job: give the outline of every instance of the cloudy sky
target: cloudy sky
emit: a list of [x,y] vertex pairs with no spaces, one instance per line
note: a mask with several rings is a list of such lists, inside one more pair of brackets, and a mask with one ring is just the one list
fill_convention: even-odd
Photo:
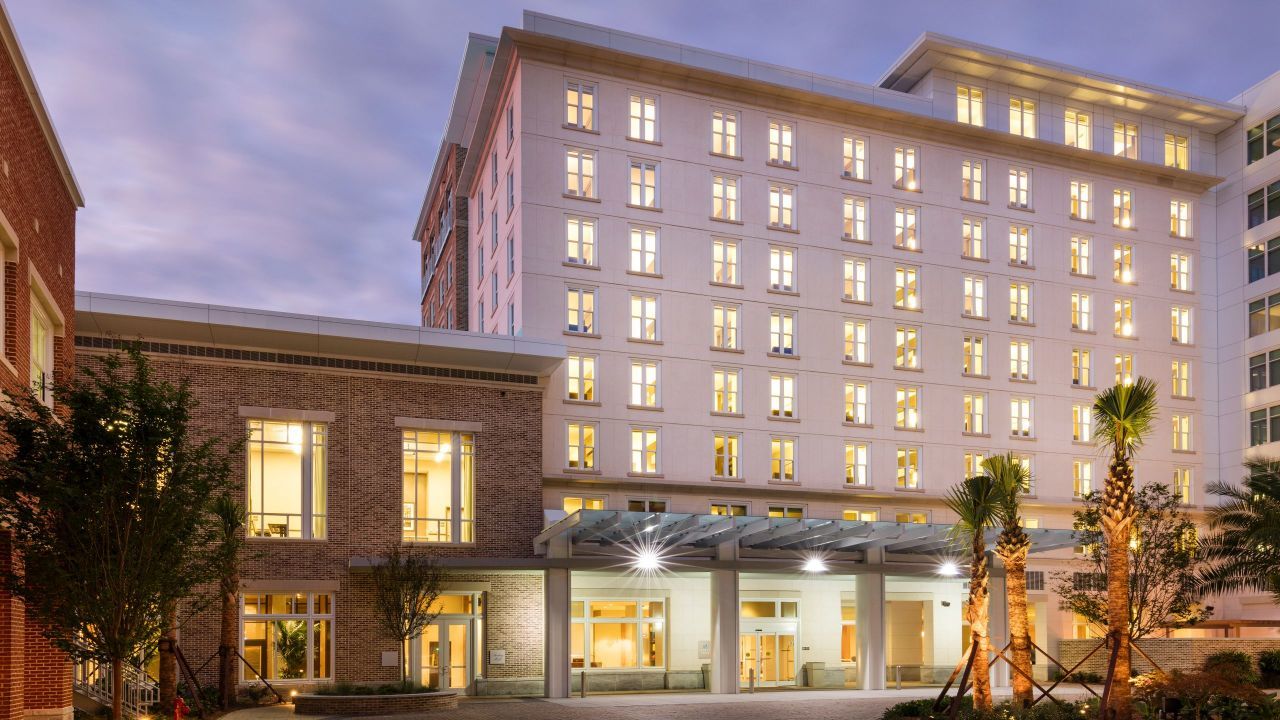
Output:
[[5,0],[87,200],[79,218],[78,285],[81,289],[410,323],[418,322],[417,251],[410,238],[442,129],[467,31],[497,34],[503,25],[519,26],[523,7],[864,82],[874,82],[920,32],[930,30],[1224,100],[1280,69],[1280,51],[1274,41],[1275,0],[1017,2],[881,0],[838,1],[646,0],[642,2],[445,0]]

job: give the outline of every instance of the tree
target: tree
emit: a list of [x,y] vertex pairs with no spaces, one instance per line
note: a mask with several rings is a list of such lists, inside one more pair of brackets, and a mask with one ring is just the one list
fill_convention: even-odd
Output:
[[988,658],[990,654],[989,627],[989,607],[990,581],[985,539],[986,531],[995,526],[998,520],[997,508],[1000,491],[993,479],[982,474],[967,479],[951,489],[943,502],[958,517],[953,530],[956,539],[969,545],[971,551],[969,596],[965,611],[971,633],[971,650],[975,658],[971,665],[970,675],[973,685],[973,705],[976,710],[989,710],[992,706],[992,699]]
[[1011,679],[1014,706],[1024,707],[1033,702],[1031,646],[1029,628],[1026,577],[1026,565],[1031,543],[1023,527],[1021,515],[1021,495],[1030,489],[1030,471],[1011,454],[988,457],[982,464],[983,472],[997,488],[996,515],[1001,531],[997,539],[995,551],[1002,561],[1006,572],[1006,592],[1012,661],[1015,671]]
[[1131,720],[1131,691],[1128,681],[1130,674],[1130,642],[1129,555],[1127,550],[1134,520],[1134,476],[1132,462],[1134,455],[1150,432],[1157,414],[1157,387],[1155,381],[1141,376],[1133,384],[1120,383],[1098,394],[1095,398],[1093,409],[1096,442],[1111,452],[1111,460],[1100,509],[1102,534],[1108,547],[1106,558],[1108,633],[1114,649],[1116,662],[1109,683],[1106,712],[1115,720]]
[[[1195,625],[1211,616],[1212,608],[1201,605],[1200,572],[1205,566],[1195,538],[1196,524],[1182,508],[1180,498],[1164,484],[1148,484],[1134,494],[1135,513],[1130,542],[1124,546],[1130,573],[1128,582],[1129,612],[1127,631],[1133,640],[1150,636],[1158,631]],[[1103,498],[1095,492],[1086,497],[1084,507],[1074,513],[1077,537],[1086,550],[1074,569],[1054,574],[1061,608],[1075,613],[1099,627],[1107,627],[1109,620],[1108,590],[1103,583],[1111,549],[1103,540]]]
[[1206,491],[1221,498],[1223,502],[1209,510],[1207,520],[1210,532],[1201,545],[1206,564],[1201,573],[1201,588],[1204,592],[1217,594],[1235,591],[1268,592],[1280,603],[1280,459],[1260,458],[1245,462],[1247,473],[1239,485],[1217,482],[1210,484]]
[[185,385],[175,385],[155,377],[146,358],[135,348],[126,354],[105,357],[99,367],[53,389],[59,411],[57,415],[30,393],[12,395],[0,409],[0,424],[9,439],[0,462],[0,514],[12,531],[24,561],[22,574],[5,579],[10,589],[45,626],[48,639],[75,659],[96,659],[112,666],[113,718],[122,717],[123,666],[155,643],[167,627],[166,609],[178,607],[195,586],[214,577],[205,549],[214,538],[208,501],[226,490],[230,465],[218,439],[195,440],[189,429],[194,401]]
[[410,680],[408,644],[410,639],[418,636],[439,614],[436,602],[443,591],[444,573],[434,559],[423,553],[404,549],[398,545],[392,545],[381,559],[372,569],[374,592],[374,607],[381,627],[389,636],[398,640],[402,651],[401,669],[403,682],[407,684]]
[[237,659],[239,574],[242,551],[246,545],[245,520],[247,514],[244,507],[228,495],[215,498],[210,509],[217,522],[215,555],[218,571],[218,588],[221,608],[219,646],[219,704],[222,709],[229,709],[235,702]]

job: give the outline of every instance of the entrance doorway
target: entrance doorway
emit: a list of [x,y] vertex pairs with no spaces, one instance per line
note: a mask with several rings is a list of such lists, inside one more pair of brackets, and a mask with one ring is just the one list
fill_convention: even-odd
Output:
[[428,626],[420,637],[420,682],[425,685],[435,687],[441,690],[452,689],[465,691],[469,686],[472,675],[470,664],[470,621],[458,621],[444,620]]
[[794,685],[796,681],[796,637],[794,632],[755,631],[742,633],[740,637],[740,684],[744,686],[750,685],[753,677],[756,686],[763,687]]

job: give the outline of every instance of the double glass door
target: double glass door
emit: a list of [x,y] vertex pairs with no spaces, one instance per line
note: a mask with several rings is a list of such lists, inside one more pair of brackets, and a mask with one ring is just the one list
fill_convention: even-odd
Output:
[[466,690],[470,682],[471,674],[469,664],[471,656],[470,620],[439,620],[424,630],[419,640],[419,683],[439,689]]
[[796,681],[796,637],[794,632],[757,631],[745,632],[740,635],[740,685],[749,686],[754,675],[755,686],[769,686],[794,685]]

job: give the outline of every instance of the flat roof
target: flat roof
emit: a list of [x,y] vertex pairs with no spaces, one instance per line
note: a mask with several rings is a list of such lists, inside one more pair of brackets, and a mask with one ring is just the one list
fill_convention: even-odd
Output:
[[243,348],[355,358],[534,374],[545,377],[563,360],[566,350],[562,344],[534,339],[357,320],[256,309],[76,291],[76,334],[96,335],[126,340],[138,339],[197,343],[218,347]]

